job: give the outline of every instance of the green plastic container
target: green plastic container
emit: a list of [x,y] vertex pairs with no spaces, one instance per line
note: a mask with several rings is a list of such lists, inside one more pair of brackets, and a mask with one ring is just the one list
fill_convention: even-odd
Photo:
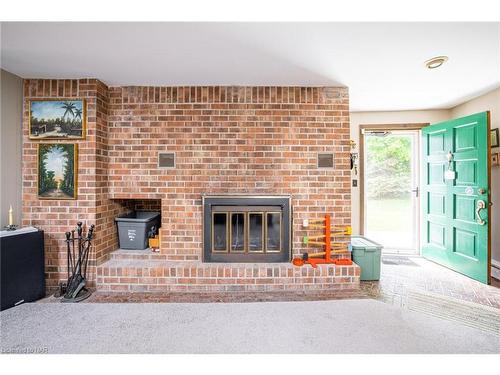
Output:
[[351,239],[352,253],[353,261],[360,266],[361,270],[360,280],[365,281],[376,280],[380,280],[381,255],[381,251],[383,246],[364,237],[360,236],[352,236]]

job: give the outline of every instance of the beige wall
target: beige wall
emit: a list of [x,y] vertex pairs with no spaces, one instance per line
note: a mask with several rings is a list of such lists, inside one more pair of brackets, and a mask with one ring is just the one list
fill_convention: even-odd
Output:
[[[500,128],[500,87],[498,89],[462,104],[451,109],[451,117],[454,118],[490,110],[491,128]],[[492,260],[500,266],[500,167],[492,167],[491,174],[491,200],[494,204],[491,208],[491,222],[492,244]],[[500,152],[500,148],[491,149],[495,152]]]
[[[355,112],[351,113],[351,139],[355,140],[357,146],[355,152],[359,152],[359,125],[382,124],[425,123],[434,123],[489,110],[491,114],[491,128],[500,128],[500,87],[486,94],[450,109],[440,110],[405,111],[383,112]],[[492,237],[492,259],[500,265],[500,167],[493,167],[491,175],[491,199],[494,204],[492,207],[491,223]],[[356,234],[360,233],[360,201],[359,174],[357,175],[358,187],[352,187],[352,220],[353,232]],[[500,147],[492,151],[500,152]]]
[[[382,112],[355,112],[351,113],[351,139],[356,142],[356,149],[353,151],[359,153],[359,125],[388,124],[423,123],[434,123],[446,120],[450,118],[450,110],[425,110],[423,111],[404,111]],[[353,177],[358,179],[358,187],[352,187],[352,219],[353,233],[360,234],[360,199],[359,176],[359,166],[358,168],[358,176],[356,178],[353,173]]]
[[22,207],[21,202],[22,197],[21,193],[22,187],[21,166],[22,144],[22,79],[8,72],[1,70],[1,75],[0,79],[1,83],[0,98],[1,106],[0,137],[1,141],[0,146],[0,185],[1,189],[0,204],[0,229],[8,224],[8,209],[11,204],[14,211],[14,224],[20,224],[21,220],[21,211]]

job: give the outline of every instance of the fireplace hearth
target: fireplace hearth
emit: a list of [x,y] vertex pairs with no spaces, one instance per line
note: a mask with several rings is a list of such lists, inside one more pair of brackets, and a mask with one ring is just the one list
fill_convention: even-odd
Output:
[[291,209],[289,196],[203,196],[203,234],[204,262],[241,262],[245,263],[260,262],[289,262],[291,251]]

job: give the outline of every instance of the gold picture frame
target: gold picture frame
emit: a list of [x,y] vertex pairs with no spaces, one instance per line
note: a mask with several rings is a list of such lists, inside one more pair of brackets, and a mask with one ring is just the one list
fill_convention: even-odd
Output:
[[500,164],[500,159],[499,161],[500,156],[500,153],[496,152],[498,153],[492,153],[491,156],[491,166],[499,166]]
[[490,129],[490,136],[491,144],[491,148],[495,148],[500,147],[500,143],[499,128],[493,128],[495,129]]
[[87,104],[85,98],[54,98],[28,99],[29,127],[29,139],[34,140],[83,140],[86,138],[87,124]]
[[37,146],[37,198],[43,200],[76,200],[78,196],[78,143],[39,143]]

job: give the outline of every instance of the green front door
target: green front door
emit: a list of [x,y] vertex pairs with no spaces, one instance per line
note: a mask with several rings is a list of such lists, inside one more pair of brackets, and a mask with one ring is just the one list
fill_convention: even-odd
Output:
[[428,126],[422,129],[423,152],[422,157],[422,255],[426,258],[484,283],[489,283],[490,269],[489,203],[490,199],[489,162],[489,112],[484,112]]

